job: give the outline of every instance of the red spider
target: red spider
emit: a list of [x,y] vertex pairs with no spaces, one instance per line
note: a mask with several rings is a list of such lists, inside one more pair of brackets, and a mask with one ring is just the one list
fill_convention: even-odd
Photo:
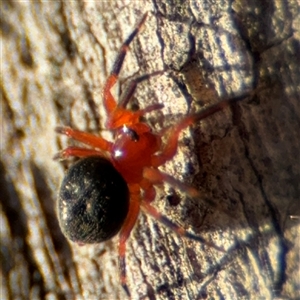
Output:
[[[106,128],[114,133],[114,142],[110,142],[101,137],[66,127],[57,127],[56,131],[91,147],[92,148],[69,147],[57,154],[55,158],[65,159],[71,156],[84,157],[69,169],[62,183],[59,195],[58,204],[59,221],[63,232],[70,240],[81,244],[101,242],[110,238],[119,232],[119,262],[121,283],[127,294],[130,295],[126,280],[126,273],[125,256],[126,242],[136,222],[141,209],[180,235],[203,243],[220,251],[225,251],[198,236],[189,233],[158,212],[151,204],[156,195],[154,185],[166,182],[182,190],[192,197],[200,197],[196,189],[187,186],[170,176],[157,169],[173,158],[176,153],[179,135],[182,130],[229,105],[232,101],[223,101],[207,108],[198,113],[188,115],[172,127],[160,134],[153,133],[150,127],[145,123],[141,121],[141,117],[152,111],[161,109],[163,104],[155,104],[136,111],[125,109],[138,83],[142,80],[149,78],[149,75],[143,76],[131,83],[129,91],[118,104],[110,92],[115,84],[130,44],[140,30],[146,19],[147,15],[145,14],[139,24],[123,44],[115,62],[113,69],[104,86],[103,99],[108,118],[106,124]],[[162,142],[162,136],[167,133],[165,142]]]

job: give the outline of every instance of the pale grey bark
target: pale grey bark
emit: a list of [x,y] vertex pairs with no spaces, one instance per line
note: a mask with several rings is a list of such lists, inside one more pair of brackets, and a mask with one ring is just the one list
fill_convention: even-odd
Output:
[[[67,164],[53,161],[52,156],[71,142],[55,134],[54,129],[56,125],[67,125],[97,133],[104,124],[105,116],[102,104],[101,90],[120,45],[144,13],[150,12],[144,29],[133,43],[121,73],[121,89],[135,76],[166,69],[166,73],[140,85],[132,102],[142,107],[158,102],[165,104],[164,112],[151,115],[151,123],[156,130],[177,120],[180,115],[199,110],[202,106],[236,96],[245,96],[243,100],[232,107],[197,124],[182,135],[178,155],[165,167],[168,173],[196,187],[208,197],[219,203],[220,209],[210,207],[201,199],[189,199],[183,194],[179,194],[180,204],[172,207],[168,201],[169,187],[162,188],[154,205],[163,213],[190,231],[202,236],[227,249],[226,253],[218,252],[195,242],[180,238],[149,217],[142,215],[128,243],[127,260],[128,283],[134,299],[295,299],[300,297],[299,250],[300,183],[299,132],[300,123],[299,20],[299,7],[297,1],[198,1],[66,1],[30,2],[2,1],[1,32],[2,43],[1,72],[1,209],[2,299],[124,299],[125,295],[119,284],[117,257],[117,239],[98,245],[79,246],[66,241],[59,228],[55,210],[56,195]],[[221,211],[228,209],[233,212],[229,215]]]

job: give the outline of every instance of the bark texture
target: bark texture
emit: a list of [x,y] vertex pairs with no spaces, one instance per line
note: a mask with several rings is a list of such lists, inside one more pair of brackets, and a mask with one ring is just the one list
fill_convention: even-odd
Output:
[[202,236],[227,250],[225,254],[190,240],[180,238],[148,216],[141,215],[127,245],[127,273],[132,299],[299,299],[300,165],[300,129],[299,6],[297,0],[285,1],[209,1],[123,1],[3,1],[0,26],[2,47],[1,68],[1,249],[2,271],[1,299],[123,299],[127,296],[120,287],[117,260],[117,238],[103,244],[80,246],[68,242],[59,229],[55,205],[58,188],[68,164],[51,160],[54,154],[72,142],[54,133],[55,125],[67,125],[99,134],[106,118],[102,104],[102,88],[120,46],[143,14],[148,11],[149,15],[143,30],[130,47],[115,94],[119,94],[134,77],[164,69],[165,73],[140,84],[132,103],[141,107],[154,103],[164,103],[165,109],[148,117],[155,130],[174,123],[181,115],[198,110],[205,105],[233,97],[244,97],[238,104],[200,122],[182,134],[177,156],[164,168],[169,174],[198,188],[205,196],[219,203],[219,208],[211,207],[201,199],[190,199],[167,186],[162,188],[154,204],[161,212],[190,231]]

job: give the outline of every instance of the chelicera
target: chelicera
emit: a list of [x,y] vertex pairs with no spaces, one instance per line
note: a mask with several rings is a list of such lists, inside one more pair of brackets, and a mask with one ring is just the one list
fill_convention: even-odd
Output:
[[54,158],[65,159],[73,156],[82,158],[68,169],[60,188],[58,203],[58,215],[61,228],[65,236],[72,241],[82,244],[89,243],[98,243],[111,238],[119,232],[119,257],[120,279],[122,285],[128,295],[130,294],[126,281],[126,269],[125,258],[126,242],[137,220],[140,210],[150,215],[180,235],[203,243],[220,251],[225,251],[201,237],[193,235],[161,214],[151,205],[156,195],[155,185],[165,182],[182,190],[192,197],[200,197],[196,189],[189,187],[167,174],[159,170],[160,167],[173,158],[177,150],[179,134],[185,128],[221,110],[230,104],[230,101],[224,101],[206,108],[198,113],[188,115],[182,119],[175,125],[160,133],[154,133],[148,124],[140,120],[148,113],[162,108],[164,104],[155,104],[133,112],[126,107],[132,96],[139,81],[147,79],[149,75],[143,76],[131,83],[128,93],[117,103],[110,91],[117,81],[124,60],[130,44],[140,30],[148,15],[144,15],[141,21],[123,44],[114,64],[112,71],[105,84],[103,92],[103,102],[107,115],[106,129],[112,131],[114,138],[113,142],[107,141],[103,137],[80,131],[67,127],[56,127],[57,132],[89,146],[89,148],[81,147],[68,147],[57,154]]

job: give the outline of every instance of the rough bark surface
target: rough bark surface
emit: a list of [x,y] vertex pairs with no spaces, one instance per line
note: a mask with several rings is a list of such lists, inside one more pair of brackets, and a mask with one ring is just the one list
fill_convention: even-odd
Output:
[[1,299],[123,299],[127,296],[120,287],[117,260],[117,237],[103,244],[82,246],[67,242],[59,229],[55,205],[58,188],[68,164],[51,160],[54,154],[72,142],[54,133],[56,125],[67,125],[99,134],[106,118],[102,105],[102,88],[120,46],[143,14],[148,11],[149,16],[144,28],[131,47],[124,65],[116,95],[136,76],[164,69],[166,73],[140,84],[132,103],[144,107],[152,103],[165,103],[162,112],[150,115],[150,122],[156,130],[177,120],[182,115],[223,99],[240,96],[245,98],[234,106],[204,120],[182,134],[178,155],[164,168],[169,174],[198,188],[208,197],[219,203],[219,209],[210,207],[200,199],[190,199],[165,186],[154,204],[161,212],[190,231],[224,247],[227,251],[223,253],[189,240],[180,238],[148,216],[141,215],[127,245],[127,273],[132,299],[300,299],[299,267],[300,165],[300,138],[299,6],[297,0],[285,1],[127,1],[3,1],[0,26],[2,47],[1,68],[1,247],[2,274]]

